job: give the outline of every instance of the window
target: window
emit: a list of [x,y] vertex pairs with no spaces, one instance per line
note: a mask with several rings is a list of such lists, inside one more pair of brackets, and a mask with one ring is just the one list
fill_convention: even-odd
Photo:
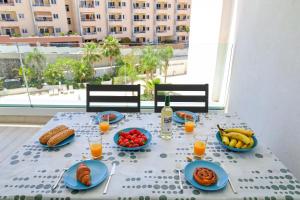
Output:
[[65,8],[68,13],[69,11],[69,5],[65,5]]
[[99,6],[100,5],[99,1],[95,1],[95,6]]
[[56,0],[51,0],[51,4],[56,4]]
[[53,18],[56,19],[58,19],[58,14],[53,14]]
[[101,27],[98,27],[97,30],[97,32],[101,32]]
[[55,28],[55,32],[58,33],[60,33],[61,32],[61,28]]
[[70,26],[71,24],[71,18],[67,18],[67,22]]
[[22,28],[22,33],[28,33],[27,29],[25,27],[23,30]]
[[122,2],[122,6],[125,7],[126,6],[126,2]]
[[168,8],[171,8],[171,4],[168,4]]
[[16,0],[16,3],[22,3],[22,0]]
[[24,19],[24,15],[25,14],[21,13],[18,15],[20,19]]
[[101,19],[101,18],[100,14],[97,14],[96,17],[97,19]]
[[127,31],[127,27],[123,27],[123,31],[127,32],[125,31]]

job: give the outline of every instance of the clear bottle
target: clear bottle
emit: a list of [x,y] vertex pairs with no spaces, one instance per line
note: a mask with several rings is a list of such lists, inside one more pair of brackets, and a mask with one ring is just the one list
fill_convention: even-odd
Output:
[[161,130],[160,137],[163,139],[170,140],[172,137],[172,119],[173,111],[171,107],[170,106],[170,97],[168,94],[165,98],[165,106],[162,108],[161,113]]

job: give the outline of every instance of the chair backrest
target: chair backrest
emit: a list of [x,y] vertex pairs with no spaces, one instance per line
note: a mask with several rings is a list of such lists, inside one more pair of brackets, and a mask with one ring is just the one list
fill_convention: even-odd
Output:
[[[181,105],[177,106],[172,106],[173,111],[183,110],[187,110],[193,112],[208,112],[208,101],[209,89],[208,84],[159,84],[155,85],[155,112],[161,112],[162,106],[158,106],[158,102],[164,102],[165,98],[165,94],[161,94],[165,92],[170,92],[170,102],[182,102],[186,103],[182,106]],[[178,95],[177,96],[176,91],[188,91],[203,92],[206,94],[202,95]],[[191,106],[191,104],[196,102],[204,104],[204,106]],[[175,93],[173,96],[171,93]]]
[[[90,85],[88,84],[86,89],[87,93],[86,104],[86,111],[89,112],[99,112],[111,110],[122,112],[140,112],[140,85]],[[135,93],[138,95],[124,96],[124,94],[123,94],[116,96],[109,95],[106,93],[110,93],[112,92],[120,92]],[[113,106],[114,102],[116,106]],[[130,106],[125,104],[131,104]]]

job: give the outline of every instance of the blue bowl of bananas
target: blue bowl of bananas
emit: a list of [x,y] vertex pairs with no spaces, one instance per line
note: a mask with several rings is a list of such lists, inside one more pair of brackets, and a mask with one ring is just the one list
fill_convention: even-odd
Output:
[[241,128],[233,128],[223,129],[218,126],[219,130],[216,135],[217,140],[218,140],[223,147],[232,151],[239,152],[248,152],[250,151],[257,146],[257,140],[255,136],[254,135],[254,131]]

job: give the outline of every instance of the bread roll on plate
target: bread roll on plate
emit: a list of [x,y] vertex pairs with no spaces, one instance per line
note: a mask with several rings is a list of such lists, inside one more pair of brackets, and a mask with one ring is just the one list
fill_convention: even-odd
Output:
[[68,127],[64,125],[60,125],[46,132],[39,138],[39,142],[42,144],[46,145],[49,139],[60,132],[67,129]]
[[69,137],[73,135],[75,131],[72,129],[67,129],[65,130],[64,130],[55,135],[48,140],[47,144],[49,147],[53,147]]

